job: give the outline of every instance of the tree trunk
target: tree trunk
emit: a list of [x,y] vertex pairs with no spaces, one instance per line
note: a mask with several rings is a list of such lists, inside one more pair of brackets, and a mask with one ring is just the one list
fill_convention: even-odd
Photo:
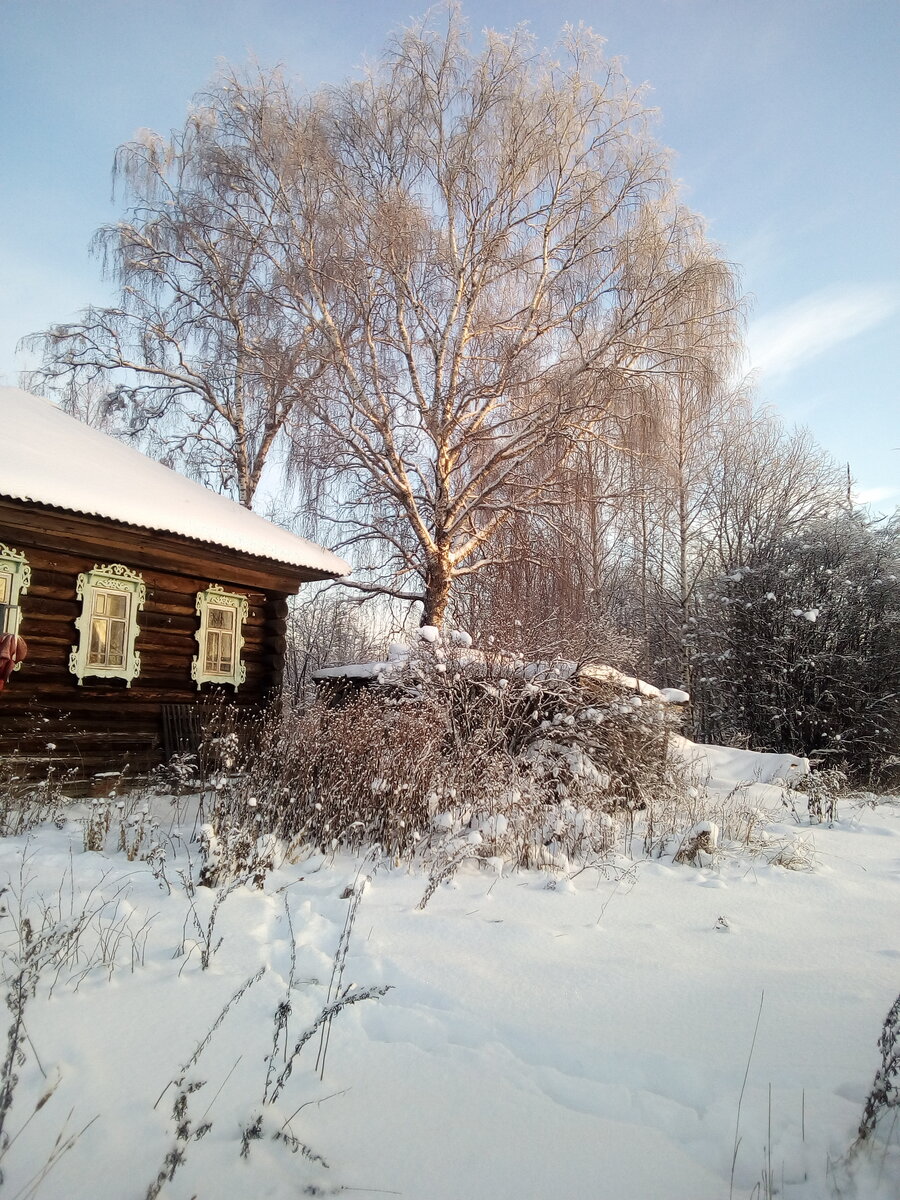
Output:
[[430,625],[442,627],[450,595],[453,577],[449,553],[439,551],[438,555],[429,561],[426,578],[423,611],[421,621],[422,626]]

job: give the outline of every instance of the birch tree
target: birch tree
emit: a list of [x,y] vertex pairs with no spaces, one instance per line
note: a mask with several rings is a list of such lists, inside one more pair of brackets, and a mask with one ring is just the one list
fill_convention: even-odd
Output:
[[97,246],[121,293],[117,307],[88,309],[79,322],[42,334],[46,379],[62,387],[97,376],[119,382],[111,396],[128,407],[132,430],[158,438],[160,454],[251,504],[265,462],[283,431],[291,430],[293,474],[357,566],[356,588],[421,603],[424,623],[442,623],[454,585],[507,560],[515,540],[503,535],[515,519],[539,517],[551,531],[584,448],[652,410],[662,381],[698,372],[698,361],[733,323],[737,294],[732,272],[678,198],[643,99],[589,30],[565,28],[559,44],[543,51],[524,29],[486,35],[476,47],[453,5],[395,36],[364,78],[310,94],[297,93],[278,76],[226,74],[198,101],[184,129],[168,139],[147,133],[118,152],[117,173],[134,201],[125,221],[99,232]]
[[[286,316],[275,297],[279,265],[266,242],[272,227],[263,192],[253,188],[252,162],[264,157],[266,131],[238,106],[222,103],[219,96],[202,95],[197,99],[183,129],[166,138],[147,130],[115,153],[114,178],[131,203],[123,220],[98,230],[92,247],[120,292],[116,306],[87,308],[75,323],[56,326],[26,341],[44,354],[43,368],[33,376],[32,386],[55,389],[72,411],[104,420],[112,410],[118,414],[117,427],[162,459],[250,506],[268,457],[310,381],[317,359],[309,340],[313,332],[298,322],[296,311]],[[280,93],[278,77],[256,78],[257,101],[271,104]],[[84,395],[104,391],[105,404],[84,406]],[[236,159],[248,166],[243,173],[230,168]]]
[[343,549],[367,548],[376,578],[358,585],[423,603],[422,622],[441,624],[455,583],[498,562],[496,535],[519,513],[550,510],[564,499],[568,467],[578,447],[603,435],[610,410],[637,411],[652,398],[654,379],[694,367],[690,351],[734,312],[733,274],[704,236],[700,222],[679,203],[641,96],[589,31],[566,29],[558,46],[542,51],[522,28],[505,35],[487,32],[483,47],[474,50],[459,15],[451,8],[445,28],[426,21],[398,35],[363,80],[301,99],[286,109],[284,142],[267,175],[280,258],[294,265],[282,288],[284,303],[329,346],[309,425],[299,427],[294,445],[307,478],[318,477],[344,532]]

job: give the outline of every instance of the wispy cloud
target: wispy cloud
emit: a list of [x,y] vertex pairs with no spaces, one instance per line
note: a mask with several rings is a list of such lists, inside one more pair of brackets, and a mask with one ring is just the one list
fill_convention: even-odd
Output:
[[861,489],[854,489],[853,498],[859,505],[880,505],[887,501],[900,497],[900,491],[894,487],[872,487]]
[[814,293],[797,302],[769,314],[751,323],[748,334],[750,368],[768,376],[786,374],[843,342],[855,337],[890,317],[900,306],[900,289],[890,285],[870,285],[840,289],[832,288]]

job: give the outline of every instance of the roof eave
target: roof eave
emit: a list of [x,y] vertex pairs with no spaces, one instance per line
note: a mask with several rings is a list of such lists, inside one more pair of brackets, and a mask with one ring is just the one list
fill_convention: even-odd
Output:
[[10,503],[73,516],[96,523],[122,529],[136,534],[164,536],[190,547],[213,550],[219,553],[248,559],[262,567],[270,565],[282,574],[296,575],[299,585],[306,582],[336,581],[352,574],[348,564],[334,555],[345,566],[346,570],[325,571],[320,568],[249,551],[223,542],[193,537],[173,530],[135,524],[104,515],[13,495],[0,491],[0,498]]

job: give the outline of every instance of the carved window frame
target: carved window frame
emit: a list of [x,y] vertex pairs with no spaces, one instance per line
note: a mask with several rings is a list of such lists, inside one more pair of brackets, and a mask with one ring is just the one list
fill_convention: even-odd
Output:
[[[5,607],[4,615],[4,624],[0,626],[0,633],[18,634],[22,618],[20,599],[29,589],[31,582],[31,569],[25,554],[17,551],[0,541],[0,574],[8,580],[8,594],[6,600],[0,600]],[[16,669],[22,665],[18,663]]]
[[[197,593],[195,610],[200,619],[198,628],[194,635],[198,645],[198,653],[192,658],[191,677],[196,683],[198,690],[206,683],[229,684],[236,690],[246,681],[246,667],[241,658],[241,652],[245,643],[242,633],[242,627],[249,614],[249,604],[246,595],[227,592],[219,585],[211,584],[205,591]],[[223,631],[210,626],[210,612],[217,609],[224,609],[232,613],[232,626],[233,649],[230,671],[211,671],[207,669],[209,633],[214,632],[219,634]]]
[[[77,676],[79,686],[83,685],[85,677],[123,678],[130,689],[132,680],[140,674],[141,656],[134,646],[140,630],[136,614],[143,609],[146,597],[146,589],[141,575],[119,563],[93,567],[90,571],[79,574],[75,593],[82,602],[82,612],[75,622],[79,635],[78,644],[72,646],[69,658],[69,671]],[[90,662],[91,628],[96,595],[103,592],[126,596],[125,631],[122,663],[117,665],[103,665]]]

